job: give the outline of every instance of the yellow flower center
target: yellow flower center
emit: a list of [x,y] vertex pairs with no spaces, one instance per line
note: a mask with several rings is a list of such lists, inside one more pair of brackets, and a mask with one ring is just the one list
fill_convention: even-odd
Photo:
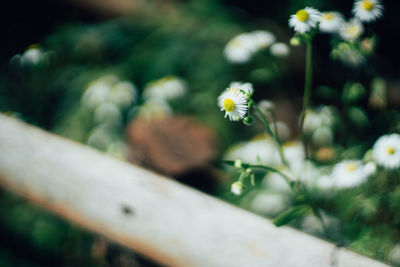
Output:
[[242,46],[243,45],[241,41],[237,40],[233,40],[231,43],[232,47],[238,48]]
[[387,151],[390,155],[392,155],[396,152],[394,148],[393,147],[389,147]]
[[347,166],[347,170],[350,172],[352,172],[356,170],[357,168],[357,166],[353,163],[349,163]]
[[353,26],[349,26],[347,30],[347,32],[351,35],[358,35],[359,29],[357,26],[351,25]]
[[368,11],[370,11],[374,8],[375,4],[375,3],[369,0],[363,0],[361,6],[362,4],[362,8]]
[[230,99],[228,98],[224,100],[223,105],[224,109],[228,112],[232,112],[234,110],[235,106],[234,102]]
[[304,22],[306,22],[308,20],[309,16],[309,15],[306,10],[302,9],[298,11],[297,11],[296,15],[299,21]]
[[325,20],[329,20],[329,21],[333,19],[334,19],[334,14],[327,12],[329,13],[325,13],[324,12],[323,17]]

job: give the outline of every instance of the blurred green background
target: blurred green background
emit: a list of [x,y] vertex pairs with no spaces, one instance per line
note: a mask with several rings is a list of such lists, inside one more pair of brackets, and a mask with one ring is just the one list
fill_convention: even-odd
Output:
[[[2,9],[0,68],[0,110],[33,124],[86,144],[98,124],[91,119],[92,114],[82,105],[82,95],[92,82],[111,75],[122,81],[130,81],[137,89],[137,101],[132,106],[121,108],[121,122],[113,129],[114,140],[125,140],[125,129],[139,111],[135,108],[146,104],[142,94],[150,82],[171,75],[184,79],[187,89],[186,95],[169,103],[175,114],[194,116],[197,122],[210,128],[215,132],[220,144],[214,161],[218,162],[227,148],[233,144],[253,137],[261,128],[248,128],[239,123],[232,123],[225,119],[216,104],[217,96],[233,81],[246,81],[254,83],[256,100],[269,99],[276,101],[278,118],[287,122],[296,136],[296,117],[301,108],[304,68],[304,47],[292,47],[288,58],[274,58],[262,51],[248,63],[240,65],[231,64],[224,58],[223,51],[227,42],[237,34],[255,30],[267,30],[273,32],[279,41],[288,43],[293,34],[287,25],[288,17],[304,6],[312,6],[321,10],[339,10],[349,17],[352,1],[293,0],[279,1],[194,0],[190,1],[142,1],[132,10],[121,7],[96,7],[89,1],[33,1],[19,0]],[[315,41],[315,87],[314,102],[338,107],[342,122],[335,136],[338,146],[353,155],[362,155],[380,135],[394,129],[400,130],[398,71],[400,67],[400,56],[394,36],[399,34],[395,11],[400,5],[397,1],[386,2],[384,18],[368,28],[367,35],[377,34],[378,42],[376,53],[368,59],[368,64],[358,68],[349,67],[330,58],[331,42],[327,35],[318,35]],[[0,266],[157,266],[147,260],[58,218],[3,190],[0,194],[1,213],[0,218]],[[346,199],[320,204],[344,221],[340,237],[330,235],[330,239],[384,261],[400,236],[399,227],[400,219],[396,213],[400,203],[398,176],[389,181],[382,181],[348,193],[360,195],[355,210],[346,210]],[[388,99],[388,109],[379,110],[368,108],[368,97],[362,97],[354,103],[344,103],[342,89],[351,86],[357,82],[370,94],[376,77],[385,81],[388,90],[394,97]],[[245,206],[246,202],[226,194],[228,183],[224,181],[211,181],[212,186],[200,189]],[[43,51],[43,59],[36,64],[21,64],[20,58],[31,44]],[[98,147],[109,153],[109,147]],[[378,186],[378,192],[367,190]],[[292,111],[284,111],[288,104]],[[349,129],[353,135],[349,138]],[[197,184],[183,179],[190,184]]]

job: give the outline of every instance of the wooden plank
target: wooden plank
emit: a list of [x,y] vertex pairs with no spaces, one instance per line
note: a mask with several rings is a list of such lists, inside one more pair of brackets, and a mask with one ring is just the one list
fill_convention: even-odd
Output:
[[34,201],[65,218],[148,256],[158,262],[171,266],[226,266],[230,267],[241,266],[319,266],[386,266],[381,263],[346,250],[337,248],[332,244],[288,227],[277,228],[267,220],[161,176],[110,157],[92,149],[46,132],[6,116],[0,114],[0,183],[5,187]]

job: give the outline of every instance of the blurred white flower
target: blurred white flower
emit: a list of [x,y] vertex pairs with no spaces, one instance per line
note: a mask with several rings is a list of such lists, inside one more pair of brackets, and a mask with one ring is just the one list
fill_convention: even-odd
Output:
[[236,195],[241,195],[243,192],[244,186],[242,182],[238,181],[236,182],[234,182],[231,186],[231,192]]
[[237,121],[242,120],[245,116],[247,112],[248,106],[247,100],[245,94],[240,91],[240,90],[233,87],[230,87],[221,94],[218,98],[218,103],[221,109],[221,111],[225,111],[225,117],[229,117],[230,121]]
[[288,184],[280,174],[273,172],[267,172],[261,183],[262,187],[271,191],[290,193],[292,192],[290,187]]
[[334,58],[336,58],[343,62],[344,64],[355,67],[360,66],[360,65],[365,63],[366,59],[366,58],[361,52],[361,51],[346,43],[340,43],[332,52],[333,59]]
[[266,216],[273,217],[277,215],[289,207],[289,202],[288,198],[284,195],[279,193],[265,192],[256,195],[252,200],[250,209],[254,212],[258,214]]
[[353,19],[348,22],[345,22],[343,23],[339,33],[342,38],[347,41],[352,42],[356,40],[362,35],[364,31],[364,27],[363,26],[358,20],[354,19]]
[[301,230],[307,233],[320,235],[323,234],[324,234],[324,227],[320,219],[314,215],[313,214],[309,214],[311,215],[308,215],[303,218],[300,226]]
[[278,42],[271,45],[270,50],[271,54],[276,57],[286,57],[289,55],[290,51],[289,47],[287,44],[280,42]]
[[364,171],[368,174],[366,175],[371,176],[375,174],[376,174],[377,170],[377,168],[376,163],[372,162],[369,162],[364,165]]
[[331,175],[333,180],[336,187],[341,188],[349,188],[357,186],[361,184],[367,180],[369,176],[364,167],[361,161],[353,160],[347,160],[339,163],[334,166],[333,170]]
[[147,85],[143,93],[143,96],[146,100],[151,99],[157,99],[165,101],[172,100],[181,97],[185,94],[186,90],[186,85],[184,81],[176,77],[172,76],[168,76],[152,82]]
[[266,114],[267,113],[273,110],[274,110],[275,107],[273,101],[269,100],[261,100],[258,104],[258,106],[261,111]]
[[377,162],[377,164],[385,168],[390,169],[400,168],[400,134],[390,134],[388,135],[384,135],[379,138],[375,143],[373,147],[372,155],[373,159]]
[[324,127],[320,127],[315,130],[312,135],[312,142],[317,146],[325,146],[330,145],[333,143],[333,139],[334,139],[332,130],[329,127],[323,126]]
[[229,88],[239,89],[245,93],[252,95],[254,91],[253,85],[250,83],[243,83],[234,81],[236,82],[230,82]]
[[126,81],[122,81],[117,83],[113,86],[110,96],[110,101],[114,103],[120,107],[121,108],[125,108],[136,102],[137,94],[137,90],[135,86],[135,85],[130,82]]
[[244,33],[237,36],[236,36],[228,42],[224,50],[224,54],[228,61],[232,62],[233,63],[244,63],[248,62],[253,54],[257,49],[256,44],[252,35],[248,33]]
[[291,142],[286,142],[283,146],[283,152],[286,160],[287,160],[289,164],[297,162],[297,161],[302,162],[303,162],[305,158],[305,154],[303,144],[299,141],[289,141]]
[[333,107],[329,106],[322,106],[320,107],[319,107],[314,110],[307,111],[303,124],[303,129],[304,133],[308,135],[312,135],[316,130],[322,127],[326,127],[332,129],[334,125],[336,120],[335,117],[335,111]]
[[163,117],[171,115],[173,113],[171,108],[167,103],[163,101],[150,100],[146,102],[139,108],[138,112],[138,116],[143,118],[150,119],[154,117]]
[[388,257],[388,261],[395,266],[398,266],[400,263],[400,243],[397,243],[390,251]]
[[355,2],[353,7],[352,12],[356,18],[363,22],[371,22],[379,18],[383,15],[383,4],[382,6],[379,0],[359,0]]
[[289,26],[293,28],[297,32],[303,34],[311,31],[311,29],[315,28],[317,24],[320,20],[321,14],[319,11],[315,9],[310,7],[306,7],[305,9],[302,9],[296,12],[296,14],[292,15],[291,16],[289,20]]
[[107,101],[109,97],[111,91],[111,87],[109,84],[102,81],[95,81],[91,83],[90,83],[88,87],[84,93],[81,99],[83,105],[89,108],[94,109],[98,106]]
[[35,65],[38,63],[39,63],[43,56],[43,53],[40,48],[39,48],[35,46],[29,48],[22,54],[21,59],[21,64],[24,65]]
[[101,150],[106,150],[107,146],[113,141],[115,133],[114,132],[114,128],[109,125],[105,124],[100,124],[100,125],[94,128],[91,132],[88,139],[87,144],[90,146],[97,148]]
[[324,12],[321,17],[320,25],[319,25],[321,32],[332,33],[338,32],[344,22],[344,19],[342,14],[341,13],[332,11],[333,12]]
[[257,50],[263,49],[268,47],[273,44],[276,40],[276,38],[274,34],[268,31],[264,31],[258,30],[260,31],[254,31],[250,33],[253,43]]
[[262,135],[262,137],[258,137],[245,143],[240,144],[232,147],[228,150],[224,158],[227,160],[233,160],[240,159],[243,163],[256,164],[263,164],[269,166],[275,166],[281,163],[279,155],[279,150],[273,139],[267,136]]
[[113,142],[107,146],[106,152],[107,154],[119,159],[124,160],[128,159],[127,158],[128,153],[129,149],[127,145],[123,142],[119,141],[115,142]]
[[106,102],[100,105],[95,109],[94,114],[94,121],[97,123],[105,123],[118,124],[122,121],[122,116],[118,106],[112,103]]

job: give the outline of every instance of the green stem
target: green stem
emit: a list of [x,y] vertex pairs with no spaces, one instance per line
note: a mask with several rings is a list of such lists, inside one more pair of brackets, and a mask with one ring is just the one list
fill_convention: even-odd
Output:
[[265,128],[268,134],[270,134],[273,138],[278,146],[279,150],[280,158],[282,162],[285,166],[288,166],[288,164],[284,156],[282,143],[281,142],[278,135],[273,132],[268,121],[262,112],[257,105],[253,102],[252,105],[259,115],[265,126]]
[[312,64],[312,40],[308,40],[306,43],[306,64],[305,83],[304,87],[303,108],[303,116],[305,111],[309,109],[310,104],[311,100],[312,84],[312,71],[313,73]]
[[286,175],[282,172],[274,168],[268,166],[260,165],[252,165],[248,164],[249,167],[254,168],[264,169],[268,171],[274,172],[280,175],[287,183],[293,190],[294,186],[294,183],[293,183],[291,178],[290,177]]
[[303,103],[302,110],[300,116],[300,130],[302,134],[302,140],[305,151],[306,158],[308,158],[308,154],[307,143],[303,134],[303,127],[306,114],[310,107],[311,98],[312,92],[312,80],[313,76],[312,55],[312,38],[306,40],[306,64],[305,79],[304,90]]

